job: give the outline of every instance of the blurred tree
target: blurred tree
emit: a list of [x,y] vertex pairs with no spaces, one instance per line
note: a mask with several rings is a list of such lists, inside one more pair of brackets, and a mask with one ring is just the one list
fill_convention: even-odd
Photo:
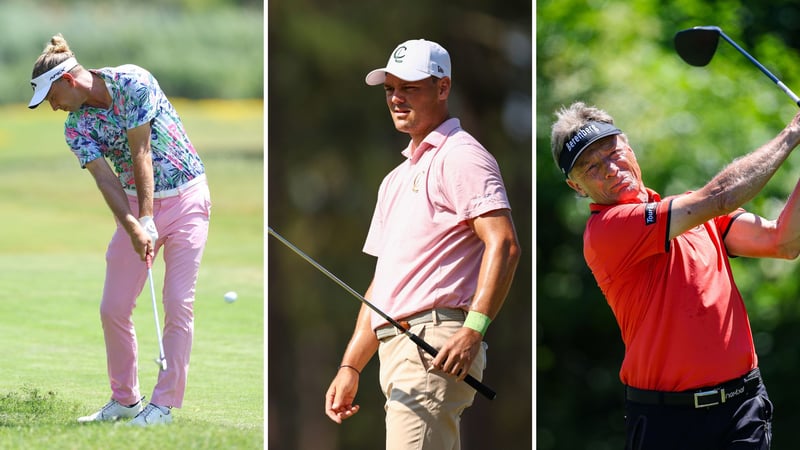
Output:
[[[268,223],[355,289],[364,292],[371,278],[375,260],[361,252],[381,179],[402,160],[400,153],[409,139],[395,130],[387,111],[381,87],[368,87],[363,80],[368,70],[383,66],[395,45],[407,39],[424,38],[440,42],[452,55],[453,71],[452,114],[496,156],[504,176],[524,254],[509,299],[486,337],[490,347],[485,382],[499,393],[493,402],[478,397],[463,417],[464,449],[532,447],[532,369],[531,358],[532,270],[531,263],[532,29],[531,2],[517,1],[493,3],[478,0],[435,2],[412,0],[400,4],[308,1],[270,1],[268,7]],[[378,449],[384,444],[383,397],[378,387],[377,360],[372,361],[362,375],[358,400],[362,412],[339,427],[324,416],[324,396],[350,336],[361,304],[276,241],[268,240],[269,448]]]
[[[726,43],[721,43],[713,61],[705,68],[688,67],[675,53],[672,40],[676,31],[698,25],[719,25],[788,85],[798,86],[796,42],[780,37],[793,35],[794,21],[768,19],[785,14],[789,19],[797,8],[786,3],[748,4],[734,0],[704,2],[639,0],[635,2],[569,0],[537,2],[537,19],[536,264],[537,449],[614,449],[624,447],[623,393],[618,374],[624,351],[616,322],[582,257],[582,233],[588,213],[588,201],[576,198],[556,168],[550,153],[550,129],[556,109],[579,99],[608,110],[629,137],[642,168],[645,184],[663,194],[674,194],[702,186],[729,161],[748,152],[775,135],[796,112],[796,107],[775,85]],[[737,259],[732,262],[737,283],[749,309],[762,371],[776,408],[774,448],[794,448],[800,441],[788,431],[799,418],[792,408],[799,396],[791,383],[800,368],[792,342],[798,339],[797,263],[782,261]],[[797,180],[798,161],[791,158],[747,209],[773,219]]]
[[152,72],[168,95],[193,99],[212,98],[262,98],[264,83],[264,34],[263,3],[231,0],[188,1],[184,0],[125,2],[121,1],[95,2],[89,0],[47,1],[4,0],[0,5],[0,26],[6,33],[0,44],[0,61],[3,65],[4,77],[0,78],[0,103],[28,102],[31,90],[29,82],[33,64],[52,35],[63,33],[82,65],[92,68],[136,63]]

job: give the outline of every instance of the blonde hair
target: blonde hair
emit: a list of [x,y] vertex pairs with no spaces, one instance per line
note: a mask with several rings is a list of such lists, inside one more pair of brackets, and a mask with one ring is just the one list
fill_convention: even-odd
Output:
[[[551,150],[552,156],[557,166],[559,165],[559,159],[565,143],[583,126],[592,121],[607,123],[613,125],[615,121],[610,114],[603,110],[592,106],[587,106],[584,102],[576,101],[568,107],[561,107],[556,113],[557,120],[553,123],[551,131]],[[620,136],[627,141],[626,135],[622,134]]]
[[[34,64],[31,79],[35,78],[51,69],[71,57],[74,57],[74,53],[70,49],[68,43],[60,32],[52,37]],[[73,69],[74,70],[78,69],[80,65]]]

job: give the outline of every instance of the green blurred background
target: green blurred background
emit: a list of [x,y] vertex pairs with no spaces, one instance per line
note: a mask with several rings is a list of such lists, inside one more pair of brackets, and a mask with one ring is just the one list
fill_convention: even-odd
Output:
[[[798,110],[788,97],[731,46],[722,40],[710,65],[699,69],[685,64],[674,51],[673,35],[680,30],[700,25],[717,25],[793,89],[799,93],[800,6],[794,1],[751,2],[724,0],[700,2],[683,0],[591,1],[538,1],[536,7],[536,331],[536,447],[540,449],[618,449],[624,447],[623,394],[618,375],[624,348],[613,316],[582,257],[582,233],[588,213],[588,201],[577,198],[565,184],[550,155],[549,135],[555,109],[579,99],[606,109],[615,117],[617,125],[626,132],[641,164],[646,185],[666,195],[701,187],[729,161],[756,148],[778,133]],[[796,407],[800,394],[795,385],[800,364],[796,343],[800,340],[800,279],[796,262],[737,258],[732,262],[735,277],[748,307],[762,373],[775,406],[774,449],[798,448],[800,441],[794,431],[800,417]],[[798,179],[800,161],[793,155],[747,210],[775,219],[783,203]]]
[[[394,130],[380,87],[368,87],[363,80],[369,69],[383,67],[395,46],[408,39],[425,38],[439,42],[450,52],[453,66],[453,89],[450,99],[451,113],[497,158],[506,184],[523,253],[510,295],[486,337],[490,349],[483,381],[499,393],[495,401],[478,396],[462,418],[464,449],[523,449],[532,447],[532,188],[532,4],[526,1],[488,2],[484,0],[379,2],[346,2],[269,0],[267,13],[268,51],[268,224],[354,288],[363,293],[374,271],[374,258],[361,252],[382,178],[400,162],[409,137]],[[362,374],[358,398],[362,411],[339,426],[324,415],[324,396],[353,330],[360,303],[273,238],[268,239],[268,425],[270,449],[374,449],[384,447],[383,399],[378,383],[378,364],[375,356]]]
[[134,3],[122,0],[4,0],[0,6],[0,29],[5,31],[0,48],[0,60],[4,74],[0,79],[0,103],[27,102],[30,98],[30,78],[33,64],[53,34],[62,33],[82,64],[91,68],[132,63],[145,67],[156,75],[162,87],[170,97],[234,99],[263,98],[264,23],[262,2],[257,0],[138,0]]

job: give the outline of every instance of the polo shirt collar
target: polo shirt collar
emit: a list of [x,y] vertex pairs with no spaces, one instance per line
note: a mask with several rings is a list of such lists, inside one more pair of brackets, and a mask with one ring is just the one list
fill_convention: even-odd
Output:
[[[593,213],[602,211],[606,209],[611,208],[620,204],[631,203],[640,203],[637,201],[630,201],[621,203],[609,205],[602,205],[594,203],[589,203],[590,211]],[[661,196],[655,191],[649,188],[645,187],[645,189],[648,194],[648,202],[661,202]]]
[[425,152],[433,148],[437,148],[444,144],[447,138],[455,130],[460,128],[460,120],[456,118],[450,118],[445,121],[429,134],[423,140],[412,153],[411,148],[411,141],[408,145],[402,152],[403,156],[409,159],[413,163],[417,162]]

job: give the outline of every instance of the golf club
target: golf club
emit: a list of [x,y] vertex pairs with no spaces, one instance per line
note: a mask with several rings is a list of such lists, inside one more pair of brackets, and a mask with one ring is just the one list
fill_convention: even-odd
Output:
[[[371,303],[360,294],[333,274],[275,231],[270,227],[268,227],[268,233],[274,237],[347,291],[408,337],[418,346],[434,358],[439,352],[420,337],[406,329],[397,321],[386,314]],[[464,380],[467,384],[490,400],[492,400],[496,397],[496,393],[491,389],[470,375],[467,375]]]
[[159,321],[157,304],[152,273],[152,255],[147,253],[146,262],[147,272],[152,299],[155,324],[159,348],[159,357],[155,359],[155,363],[160,366],[162,371],[167,371],[167,362],[165,357]]
[[712,59],[718,44],[718,38],[721,37],[747,58],[753,64],[757,67],[775,83],[792,99],[794,103],[800,106],[800,98],[793,92],[780,80],[722,31],[720,27],[714,26],[699,26],[680,31],[674,37],[675,48],[680,57],[690,65],[701,67],[707,65]]

